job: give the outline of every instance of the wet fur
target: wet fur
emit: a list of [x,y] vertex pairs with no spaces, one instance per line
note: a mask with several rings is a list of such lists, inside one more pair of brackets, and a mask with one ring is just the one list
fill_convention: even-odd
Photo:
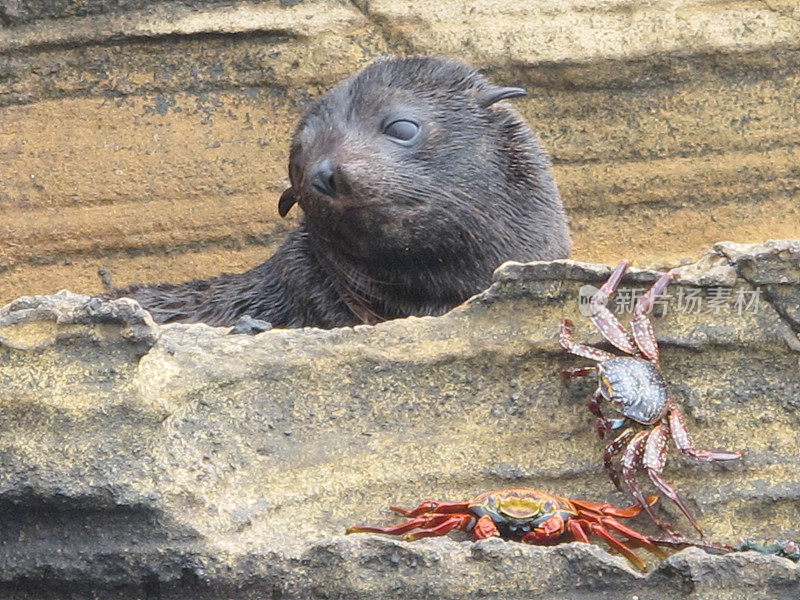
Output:
[[[412,315],[440,315],[490,284],[493,269],[506,260],[547,260],[568,257],[571,247],[564,212],[552,175],[549,160],[521,116],[506,101],[484,106],[496,87],[471,68],[454,61],[425,57],[380,59],[325,94],[309,108],[295,131],[290,162],[292,186],[282,198],[281,213],[296,201],[305,214],[302,222],[269,260],[247,272],[182,283],[134,286],[113,291],[110,295],[135,297],[160,322],[203,322],[213,325],[231,325],[244,314],[271,322],[275,327],[337,327]],[[388,104],[417,115],[428,126],[417,148],[401,148],[386,141],[377,124]],[[336,156],[342,198],[333,200],[317,193],[308,181],[308,167],[325,156]]]

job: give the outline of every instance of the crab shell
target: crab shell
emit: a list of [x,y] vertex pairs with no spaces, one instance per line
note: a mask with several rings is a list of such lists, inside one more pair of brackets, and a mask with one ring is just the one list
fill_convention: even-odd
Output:
[[611,405],[624,416],[637,422],[647,425],[655,424],[664,416],[670,401],[667,385],[661,372],[655,365],[648,361],[629,357],[615,357],[598,363],[597,368],[600,392]]
[[503,538],[520,541],[524,535],[556,515],[560,516],[565,522],[578,514],[577,508],[567,499],[547,494],[537,490],[525,489],[484,492],[478,496],[470,503],[469,510],[477,518],[489,515]]

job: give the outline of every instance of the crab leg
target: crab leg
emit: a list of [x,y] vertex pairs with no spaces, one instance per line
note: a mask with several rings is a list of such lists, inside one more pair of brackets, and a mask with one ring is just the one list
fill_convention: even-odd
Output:
[[637,302],[634,311],[634,315],[631,321],[631,327],[636,344],[644,356],[653,362],[657,362],[659,357],[659,348],[652,325],[646,314],[651,308],[655,299],[663,293],[671,281],[677,276],[673,273],[669,272],[662,275],[654,284]]
[[698,523],[685,504],[683,500],[671,484],[665,481],[660,475],[665,464],[668,438],[668,433],[662,425],[656,425],[647,436],[644,453],[643,465],[655,487],[674,502],[702,537],[703,533]]
[[662,546],[677,549],[683,549],[689,547],[695,547],[703,549],[711,553],[719,554],[735,551],[733,546],[714,542],[708,542],[704,540],[695,540],[686,538],[680,534],[670,539],[658,538],[650,538],[652,543]]
[[646,564],[634,551],[615,537],[604,527],[598,523],[586,522],[591,533],[605,541],[608,545],[622,554],[631,562],[637,566],[642,571],[646,571]]
[[448,515],[430,515],[416,517],[403,522],[396,525],[383,527],[378,526],[356,525],[347,529],[345,533],[362,533],[366,532],[377,533],[381,533],[391,535],[399,535],[417,528],[434,527],[449,521],[455,517]]
[[563,383],[565,387],[569,385],[569,380],[573,378],[583,377],[596,372],[596,367],[577,367],[571,368],[564,369],[561,373]]
[[574,342],[571,337],[573,328],[573,322],[567,318],[563,319],[559,337],[559,343],[564,349],[573,354],[594,360],[599,362],[605,360],[616,357],[615,355],[609,352],[589,346]]
[[623,327],[606,305],[610,298],[612,296],[630,264],[628,260],[622,260],[612,273],[610,277],[592,297],[589,302],[590,313],[590,319],[609,342],[622,351],[634,355],[638,355],[639,351],[632,337]]
[[573,537],[577,541],[584,543],[591,543],[586,532],[582,526],[580,519],[571,519],[567,522],[566,527],[568,531]]
[[611,430],[611,425],[602,412],[600,404],[603,399],[602,394],[598,388],[590,397],[587,403],[590,412],[597,417],[596,425],[596,429],[598,436],[601,440],[604,439],[606,433]]
[[[541,528],[530,532],[523,537],[522,541],[528,543],[544,543],[558,539],[567,530],[575,540],[584,543],[591,543],[585,527],[594,535],[604,540],[608,545],[624,555],[640,569],[645,570],[646,566],[642,559],[623,543],[606,530],[604,526],[590,519],[572,518],[565,524],[562,518],[554,517],[545,522],[544,525],[553,521],[557,521],[545,529]],[[630,529],[635,539],[642,545],[649,543],[647,539]],[[650,544],[656,551],[656,555],[663,556],[662,552]],[[624,526],[620,526],[624,530],[628,530]]]
[[743,453],[732,451],[695,449],[689,433],[686,427],[684,418],[681,412],[674,408],[669,410],[668,417],[669,425],[673,440],[680,451],[696,460],[703,462],[711,462],[718,461],[733,460],[741,457]]
[[[569,501],[582,513],[588,513],[599,518],[606,516],[625,518],[631,518],[639,515],[643,510],[641,506],[637,504],[624,508],[613,506],[606,503],[602,504],[583,500],[578,500],[570,498]],[[658,500],[657,496],[653,495],[647,498],[647,504],[654,505]]]
[[458,515],[447,516],[445,521],[439,524],[429,528],[422,528],[417,531],[407,534],[402,538],[406,541],[414,541],[421,538],[439,536],[445,535],[454,529],[467,530],[475,518],[470,514]]
[[630,492],[639,504],[657,525],[672,535],[674,531],[671,525],[658,519],[653,511],[652,511],[635,479],[635,472],[642,465],[642,461],[645,451],[645,446],[649,431],[641,431],[636,433],[629,445],[622,459],[622,476]]
[[606,516],[601,519],[601,524],[605,527],[623,535],[627,537],[630,542],[635,542],[637,546],[642,547],[657,556],[662,558],[666,557],[666,553],[656,546],[654,542],[649,538],[634,530],[624,525],[612,517]]
[[606,419],[601,409],[600,404],[604,399],[600,390],[598,388],[590,397],[587,404],[589,409],[592,414],[600,420],[605,422]]
[[409,509],[394,505],[389,506],[391,510],[407,517],[415,517],[429,513],[440,514],[467,513],[469,509],[470,502],[442,502],[431,500],[426,500],[413,509]]
[[633,437],[635,433],[633,429],[625,429],[614,441],[607,445],[604,454],[604,466],[612,482],[618,490],[623,491],[620,482],[619,474],[613,462],[613,458],[625,448]]
[[[615,517],[629,518],[637,515],[642,511],[642,507],[637,505],[625,508],[616,507],[606,504],[570,499],[572,503],[579,511],[579,517],[570,521],[567,525],[567,529],[576,540],[588,543],[588,537],[583,525],[588,526],[592,533],[602,538],[614,548],[623,553],[639,567],[643,568],[644,564],[638,556],[634,559],[619,546],[623,546],[632,553],[626,544],[633,543],[638,547],[643,547],[655,555],[663,558],[666,554],[657,547],[651,539],[619,522]],[[627,542],[623,543],[614,536],[609,529],[628,538]],[[659,499],[655,496],[651,496],[647,500],[648,506],[653,504]],[[610,535],[610,539],[600,531]]]

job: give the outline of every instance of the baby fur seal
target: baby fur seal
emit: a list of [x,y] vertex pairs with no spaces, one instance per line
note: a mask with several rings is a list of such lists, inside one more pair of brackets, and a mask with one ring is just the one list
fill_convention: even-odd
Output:
[[506,260],[533,261],[568,257],[571,246],[565,215],[546,154],[518,112],[502,100],[526,94],[521,88],[496,86],[472,68],[454,60],[419,56],[379,59],[317,99],[303,115],[292,140],[289,168],[291,186],[280,197],[278,208],[282,217],[297,203],[305,218],[270,259],[249,271],[178,284],[138,285],[110,292],[112,297],[132,296],[160,322],[204,322],[211,325],[232,325],[243,315],[266,321],[277,327],[313,326],[326,328],[376,322],[411,315],[440,315],[488,286],[494,269]]

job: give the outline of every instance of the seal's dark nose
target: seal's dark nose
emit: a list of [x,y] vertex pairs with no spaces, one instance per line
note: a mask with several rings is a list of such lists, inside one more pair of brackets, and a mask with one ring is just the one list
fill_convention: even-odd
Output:
[[337,190],[334,176],[335,168],[333,161],[329,159],[324,159],[316,164],[312,169],[310,176],[310,180],[313,187],[320,192],[329,196],[335,196]]

